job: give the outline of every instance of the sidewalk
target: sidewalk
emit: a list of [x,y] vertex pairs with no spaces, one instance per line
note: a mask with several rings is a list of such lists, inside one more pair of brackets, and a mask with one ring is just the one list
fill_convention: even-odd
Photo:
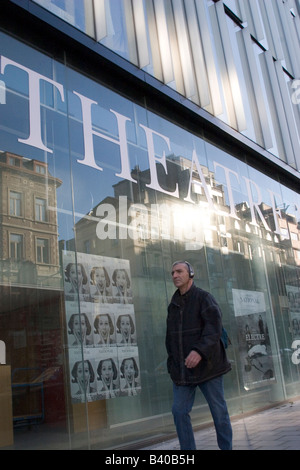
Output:
[[[283,404],[259,413],[232,421],[233,435],[233,450],[300,450],[300,401],[291,401]],[[197,446],[197,450],[218,450],[214,427],[212,426],[195,432],[195,437]],[[144,450],[180,450],[177,438],[144,448]]]

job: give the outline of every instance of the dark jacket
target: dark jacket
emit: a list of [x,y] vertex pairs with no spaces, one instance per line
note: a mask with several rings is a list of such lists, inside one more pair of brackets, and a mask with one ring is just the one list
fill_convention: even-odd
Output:
[[[193,284],[190,289],[182,296],[178,289],[174,294],[168,308],[166,340],[166,347],[168,355],[167,367],[172,380],[176,385],[187,385],[198,384],[226,373],[231,370],[231,366],[227,359],[224,346],[221,340],[222,326],[222,315],[219,307],[216,301],[211,294],[197,287]],[[195,368],[190,369],[185,366],[184,362],[191,350],[197,351],[203,358]]]

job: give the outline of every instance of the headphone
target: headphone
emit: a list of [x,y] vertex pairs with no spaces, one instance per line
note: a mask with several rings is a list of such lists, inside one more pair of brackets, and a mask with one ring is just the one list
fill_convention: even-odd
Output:
[[187,265],[188,269],[190,279],[191,278],[193,278],[195,274],[193,268],[190,263],[189,263],[186,261],[183,262]]
[[195,274],[194,271],[194,270],[190,263],[186,261],[177,261],[173,263],[173,266],[177,264],[186,264],[186,265],[188,269],[189,277],[192,278],[193,278]]

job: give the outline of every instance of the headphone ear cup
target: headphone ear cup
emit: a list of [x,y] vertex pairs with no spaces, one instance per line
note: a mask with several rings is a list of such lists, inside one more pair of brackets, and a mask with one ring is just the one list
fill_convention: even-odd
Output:
[[194,276],[194,272],[192,267],[186,260],[185,262],[188,267],[189,275],[190,278],[193,278]]

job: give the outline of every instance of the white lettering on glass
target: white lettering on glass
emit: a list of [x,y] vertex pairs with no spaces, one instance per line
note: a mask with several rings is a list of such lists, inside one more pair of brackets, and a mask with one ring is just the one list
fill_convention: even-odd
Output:
[[62,101],[64,101],[64,89],[62,84],[60,84],[53,80],[11,60],[3,56],[1,58],[1,73],[4,74],[6,66],[14,66],[26,72],[28,76],[29,92],[29,137],[25,139],[18,138],[19,142],[26,144],[47,152],[52,153],[54,152],[43,143],[41,133],[41,114],[40,91],[40,83],[42,80],[48,82],[59,90]]
[[239,183],[239,178],[238,173],[220,164],[221,163],[214,162],[214,166],[215,172],[217,167],[221,167],[224,171],[227,187],[228,197],[230,208],[230,216],[234,218],[239,219],[239,218],[236,213],[235,203],[234,200],[232,190],[230,175],[234,175]]
[[209,207],[213,211],[215,210],[214,206],[209,189],[207,185],[200,165],[198,159],[197,155],[195,150],[194,149],[192,156],[192,162],[191,166],[190,177],[188,195],[184,200],[189,202],[193,202],[192,198],[191,197],[191,188],[194,165],[195,164],[197,171],[201,181],[201,183],[205,193]]
[[[111,142],[119,147],[120,152],[120,172],[114,175],[118,177],[136,183],[131,174],[126,127],[132,119],[112,109],[108,110],[116,117],[118,138],[114,138],[93,129],[92,118],[92,106],[100,106],[97,102],[73,90],[73,94],[79,98],[81,104],[82,116],[84,157],[76,162],[100,171],[104,171],[96,162],[94,150],[94,136]],[[3,76],[7,67],[14,67],[26,73],[28,81],[28,108],[29,136],[25,138],[18,138],[19,142],[50,153],[54,152],[43,142],[42,131],[40,90],[42,81],[49,83],[59,92],[62,101],[65,101],[63,85],[4,56],[0,56],[1,62],[0,72]],[[177,181],[173,192],[164,188],[159,184],[158,172],[158,163],[162,165],[167,176],[167,167],[166,150],[172,153],[170,138],[144,125],[138,124],[145,132],[150,175],[150,183],[146,185],[148,188],[179,198],[179,190]],[[199,176],[201,186],[206,196],[208,210],[218,212],[214,204],[211,185],[207,182],[202,170],[196,151],[193,149],[189,180],[188,190],[184,201],[195,204],[191,194],[194,173],[196,169]],[[150,232],[153,236],[157,236],[158,221],[154,218],[148,216],[142,207],[135,207],[131,209],[132,223],[130,227],[130,235],[136,237],[137,228],[146,238]],[[251,216],[251,224],[257,226],[257,216],[260,219],[265,229],[271,231],[261,210],[262,200],[261,192],[256,182],[243,176],[246,186]],[[98,206],[97,215],[101,219],[97,227],[97,235],[100,239],[107,238],[115,238],[116,232],[116,215],[114,207],[109,205]],[[239,220],[234,202],[233,188],[234,178],[239,185],[241,184],[238,173],[217,162],[213,162],[215,172],[219,167],[223,170],[226,182],[228,201],[230,209],[229,216]],[[119,197],[119,239],[125,239],[128,235],[128,228],[127,219],[128,203],[126,197]],[[278,194],[268,190],[270,196],[272,213],[275,226],[274,233],[281,235],[279,220],[281,213],[278,207],[278,201],[283,201]],[[171,224],[170,214],[160,206],[161,213],[166,213],[162,220],[166,227]],[[156,154],[155,142],[159,142],[161,147],[165,146],[161,157]],[[198,231],[190,227],[188,233],[192,239]],[[0,84],[5,93],[7,93],[5,81],[1,79]],[[300,209],[298,202],[293,202],[294,209],[299,213]],[[149,231],[145,229],[150,219],[153,223]],[[2,105],[6,106],[6,99],[0,97]],[[174,226],[174,232],[178,231],[178,227]],[[168,229],[165,237],[169,236]],[[164,232],[160,235],[164,238]]]
[[147,186],[152,189],[157,190],[164,193],[173,195],[175,197],[179,198],[178,188],[178,184],[176,184],[176,188],[174,192],[170,192],[161,188],[158,181],[156,161],[157,162],[161,163],[167,174],[165,150],[163,152],[163,156],[159,158],[155,156],[155,153],[153,137],[154,134],[162,139],[166,142],[168,150],[171,151],[169,138],[141,124],[140,123],[140,127],[144,129],[146,136],[149,163],[151,179],[151,183]]

